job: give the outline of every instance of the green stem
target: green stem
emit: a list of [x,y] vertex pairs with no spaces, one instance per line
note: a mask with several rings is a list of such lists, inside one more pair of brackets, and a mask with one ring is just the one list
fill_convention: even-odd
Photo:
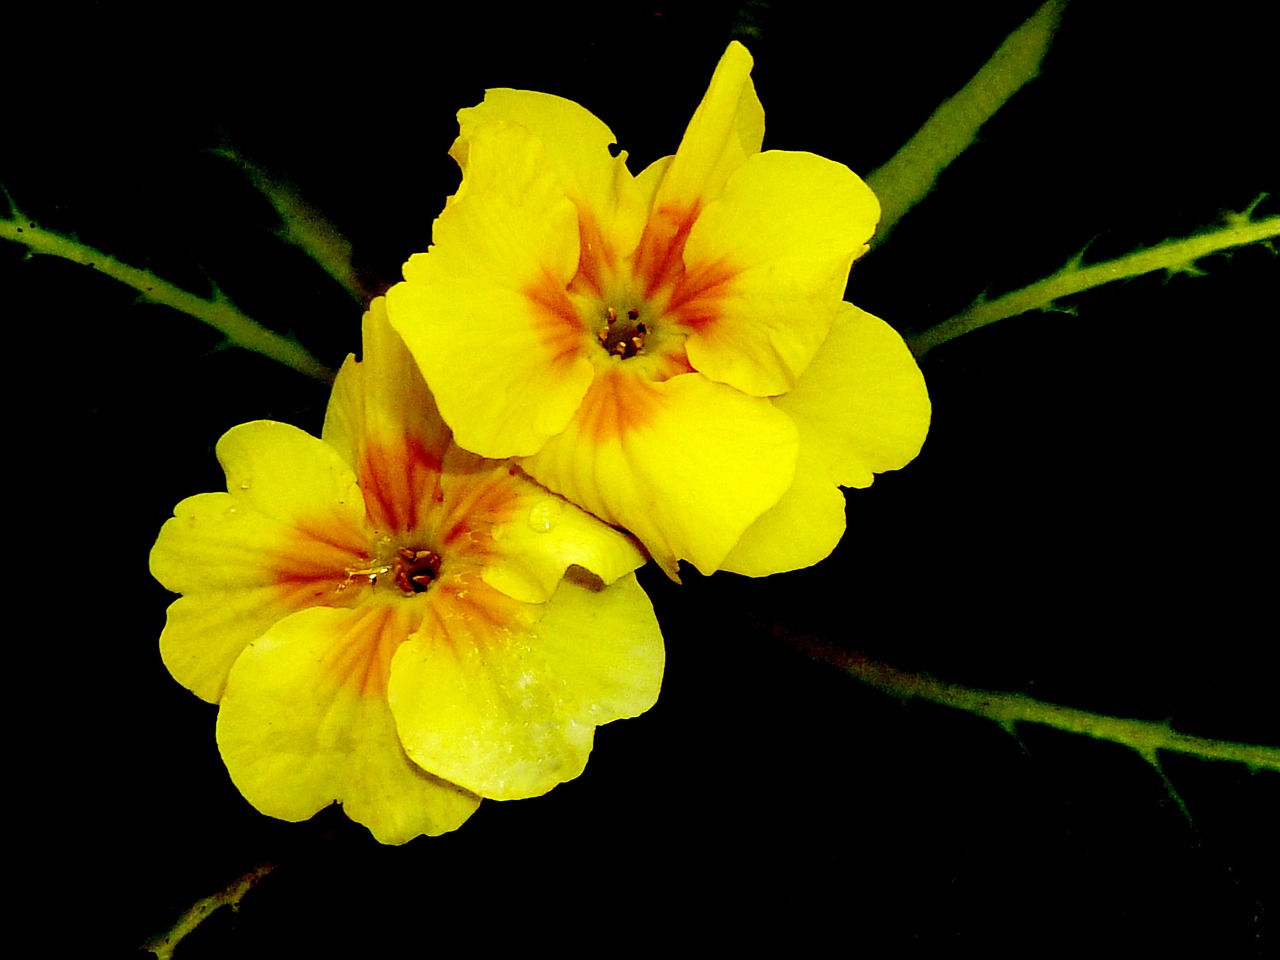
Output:
[[865,178],[881,202],[882,213],[873,244],[881,245],[900,219],[930,192],[942,171],[976,140],[980,128],[1025,84],[1036,77],[1060,19],[1066,0],[1049,0],[1029,19],[1007,37],[994,54],[960,91],[941,104],[914,136],[886,163]]
[[363,306],[373,297],[361,279],[353,264],[351,242],[317,210],[308,204],[295,189],[274,178],[263,168],[249,161],[230,148],[223,148],[215,152],[239,166],[256,188],[271,204],[283,224],[276,232],[280,239],[299,248],[309,256],[359,304]]
[[237,909],[241,900],[261,879],[275,869],[275,864],[269,862],[256,867],[233,881],[223,889],[196,902],[186,910],[170,929],[144,944],[143,949],[151,952],[160,960],[171,960],[177,944],[217,909],[227,906]]
[[153,273],[130,266],[101,251],[59,234],[45,230],[30,222],[14,208],[11,219],[0,218],[0,238],[25,245],[31,253],[56,256],[91,268],[138,291],[143,300],[167,306],[200,320],[222,333],[231,343],[273,359],[307,376],[331,384],[335,374],[297,342],[266,329],[243,313],[216,289],[211,299],[204,299],[158,277]]
[[815,659],[836,666],[864,683],[890,695],[904,699],[917,698],[971,713],[994,721],[1011,733],[1018,723],[1033,723],[1128,746],[1158,768],[1158,751],[1170,751],[1208,759],[1241,762],[1254,771],[1261,769],[1280,771],[1280,748],[1203,738],[1176,732],[1166,723],[1119,718],[1039,701],[1021,694],[983,690],[942,682],[925,675],[911,673],[871,660],[858,653],[840,650],[816,638],[783,635],[783,640]]
[[1127,279],[1155,271],[1201,273],[1193,264],[1197,259],[1235,247],[1268,241],[1280,235],[1280,215],[1252,221],[1248,215],[1260,200],[1260,196],[1245,213],[1228,215],[1226,226],[1181,239],[1169,240],[1115,259],[1082,267],[1080,255],[1051,276],[992,300],[981,297],[963,312],[923,332],[906,338],[908,345],[917,358],[924,356],[930,349],[994,322],[1034,310],[1064,310],[1056,304],[1059,299],[1118,280]]

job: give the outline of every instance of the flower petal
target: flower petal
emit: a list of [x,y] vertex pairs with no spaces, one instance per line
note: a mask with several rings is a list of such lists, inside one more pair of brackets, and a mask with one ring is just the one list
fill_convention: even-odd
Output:
[[244,651],[233,667],[218,717],[218,745],[233,781],[249,802],[265,814],[289,821],[303,820],[337,800],[349,817],[366,825],[381,843],[402,843],[421,834],[436,835],[458,828],[478,806],[479,798],[424,772],[408,760],[400,744],[384,692],[390,657],[415,624],[411,603],[365,605],[357,610],[310,609],[289,617]]
[[487,90],[482,104],[458,112],[461,134],[450,152],[469,175],[472,136],[484,124],[507,123],[519,125],[534,135],[545,148],[545,162],[574,204],[607,232],[606,239],[615,250],[628,253],[635,248],[649,209],[626,166],[626,151],[613,156],[609,148],[618,141],[610,129],[592,113],[575,102],[544,93],[501,88]]
[[796,421],[803,446],[824,464],[833,482],[843,486],[864,487],[871,485],[875,473],[902,468],[919,453],[930,424],[931,407],[923,376],[900,335],[885,322],[845,302],[822,348],[792,391],[774,402]]
[[359,529],[364,519],[364,502],[352,470],[331,446],[289,424],[261,420],[233,427],[218,442],[216,452],[227,478],[228,490],[244,507],[281,522],[309,527]]
[[692,373],[656,383],[631,374],[615,360],[604,367],[568,429],[551,440],[539,454],[521,461],[525,470],[537,480],[610,523],[634,533],[669,575],[675,576],[680,558],[688,559],[705,575],[714,571],[748,526],[781,497],[792,482],[798,441],[793,423],[766,400],[750,397]]
[[764,132],[764,112],[751,79],[752,57],[741,43],[732,41],[717,66],[707,91],[689,123],[677,152],[667,169],[655,201],[654,209],[692,209],[719,195],[729,177],[751,156],[759,152]]
[[801,446],[794,483],[777,503],[763,514],[749,527],[722,563],[721,569],[752,577],[761,577],[811,566],[828,557],[843,535],[846,524],[844,495],[831,480],[828,472],[812,452]]
[[310,598],[300,594],[284,595],[277,587],[259,587],[198,594],[180,598],[169,606],[160,642],[161,657],[166,667],[178,682],[207,702],[216,703],[221,700],[231,668],[246,647],[286,616],[310,605]]
[[[508,464],[484,460],[454,447],[445,460],[442,488],[452,512],[445,522],[451,537],[483,571],[483,581],[510,597],[527,603],[542,603],[551,598],[570,566],[581,567],[608,584],[641,566],[645,559],[634,543],[621,533],[528,479],[522,472]],[[467,544],[463,547],[461,532],[454,529],[465,524]]]
[[[566,580],[548,604],[532,609],[483,586],[454,602],[471,605],[472,616],[457,617],[437,608],[420,633],[402,647],[393,660],[389,698],[407,755],[423,767],[490,799],[515,799],[539,795],[581,773],[591,749],[595,725],[643,711],[655,701],[660,685],[663,661],[661,636],[647,598],[630,575],[599,592]],[[474,612],[481,603],[491,617],[488,629]],[[534,626],[527,620],[544,609],[546,615]]]
[[[285,425],[262,422],[234,429],[218,444],[235,492],[197,495],[180,502],[150,552],[150,572],[169,590],[187,595],[171,604],[160,644],[162,658],[175,678],[206,701],[218,702],[230,667],[245,645],[263,634],[275,622],[296,611],[315,604],[345,606],[352,600],[338,592],[347,568],[361,561],[366,544],[361,532],[362,502],[348,471],[323,444]],[[290,465],[299,482],[296,489],[279,489],[261,463],[270,455],[257,447],[278,439],[282,450],[298,456]],[[326,485],[333,497],[346,497],[345,505],[331,501],[309,514]],[[298,503],[289,502],[296,492]]]
[[579,266],[578,213],[549,168],[541,142],[519,126],[492,124],[477,128],[469,140],[467,172],[463,187],[435,223],[431,251],[414,255],[404,267],[406,281],[391,288],[386,298],[390,319],[417,362],[457,442],[466,449],[495,458],[536,452],[548,436],[561,431],[585,392],[593,374],[586,350],[595,345],[564,292]]
[[863,252],[879,217],[879,205],[870,189],[847,167],[811,154],[770,151],[750,158],[729,181],[721,198],[705,207],[694,224],[683,253],[688,275],[673,297],[672,308],[691,332],[685,346],[693,367],[711,379],[732,385],[754,396],[773,396],[791,390],[825,338],[842,298],[852,260]]
[[385,297],[374,298],[362,321],[362,360],[349,355],[335,381],[325,417],[322,439],[341,454],[345,462],[359,475],[365,452],[370,446],[389,451],[413,445],[435,456],[437,465],[451,439],[414,359],[388,321]]
[[565,706],[567,722],[597,726],[618,719],[638,716],[656,703],[664,670],[665,652],[660,629],[649,599],[632,573],[603,590],[568,578],[562,583],[536,627],[537,646],[552,673],[559,678],[573,698]]
[[366,518],[372,527],[384,533],[403,534],[415,529],[423,522],[423,513],[435,502],[442,459],[451,442],[451,434],[443,422],[415,362],[386,317],[385,298],[375,298],[363,320],[363,359],[358,362],[350,355],[339,372],[326,413],[322,437],[355,469],[366,505]]

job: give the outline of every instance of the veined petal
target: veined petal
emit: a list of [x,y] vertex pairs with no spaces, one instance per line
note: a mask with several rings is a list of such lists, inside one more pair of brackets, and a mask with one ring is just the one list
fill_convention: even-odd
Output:
[[326,525],[301,516],[291,523],[267,517],[245,503],[244,498],[229,494],[201,494],[178,503],[174,517],[164,525],[150,555],[151,573],[169,590],[187,595],[171,604],[160,642],[161,657],[176,680],[207,701],[218,702],[232,664],[247,644],[261,636],[274,622],[310,605],[345,606],[353,600],[339,591],[348,567],[361,561],[365,545],[359,526],[340,517]]
[[217,704],[221,700],[231,668],[246,647],[285,617],[310,605],[311,598],[299,592],[285,594],[276,587],[259,587],[181,597],[169,606],[160,642],[161,657],[174,679],[205,701]]
[[363,557],[363,500],[350,468],[325,444],[287,424],[260,421],[233,428],[219,441],[217,452],[227,474],[229,493],[195,495],[176,505],[175,516],[164,525],[150,555],[150,572],[169,590],[187,595],[172,605],[161,640],[161,656],[176,679],[204,699],[217,702],[235,655],[275,621],[312,604],[343,606],[350,602],[337,591],[348,567]]
[[582,567],[608,585],[642,565],[645,558],[629,538],[527,478],[523,472],[509,465],[481,459],[455,447],[446,458],[443,485],[449,503],[466,505],[465,511],[458,511],[457,523],[467,524],[470,542],[463,548],[471,560],[483,569],[483,581],[513,599],[540,604],[550,599],[570,566]]
[[364,517],[364,503],[352,469],[331,446],[289,424],[262,420],[233,427],[218,442],[216,452],[227,478],[228,491],[243,507],[284,523],[309,527],[359,529]]
[[654,199],[673,157],[669,155],[660,158],[649,165],[635,177],[635,183],[643,198],[646,208],[652,208]]
[[[591,749],[595,725],[643,711],[656,699],[662,671],[662,641],[650,605],[631,575],[598,592],[566,580],[549,603],[532,609],[480,584],[481,590],[455,602],[483,605],[491,617],[487,629],[476,615],[454,618],[437,609],[417,636],[399,650],[393,661],[389,697],[407,755],[423,767],[490,799],[515,799],[539,795],[581,773]],[[531,615],[546,613],[535,625]]]
[[443,455],[452,440],[412,356],[386,318],[385,298],[376,298],[363,318],[363,359],[358,362],[350,355],[339,372],[326,413],[322,438],[355,469],[362,490],[369,524],[385,533],[405,533],[421,525],[423,506],[435,499]]
[[151,572],[169,591],[186,594],[231,590],[278,584],[296,584],[338,576],[364,549],[359,524],[299,525],[265,516],[232,494],[200,494],[181,501],[162,529],[150,557]]
[[652,604],[632,573],[611,585],[603,589],[567,578],[556,592],[536,626],[536,644],[550,671],[570,693],[562,704],[566,723],[596,726],[619,719],[637,716],[656,704],[664,669],[666,651]]
[[798,441],[793,423],[767,400],[751,397],[692,373],[657,382],[632,375],[616,362],[604,367],[569,427],[550,441],[538,455],[522,460],[523,468],[538,481],[605,520],[631,531],[671,576],[675,577],[679,559],[688,559],[705,575],[714,571],[748,526],[781,497],[792,482]]
[[608,585],[643,565],[646,557],[626,535],[530,481],[523,482],[519,515],[508,524],[495,529],[494,534],[499,543],[499,555],[483,574],[485,582],[511,597],[529,602],[544,602],[550,598],[571,567],[579,567]]
[[777,503],[763,514],[748,528],[723,561],[721,569],[752,577],[761,577],[811,566],[830,555],[845,531],[845,496],[832,481],[824,465],[802,445],[792,485]]
[[470,172],[471,139],[484,124],[507,123],[523,126],[541,142],[545,150],[545,160],[570,199],[598,225],[612,249],[624,255],[635,249],[649,209],[627,168],[625,150],[613,157],[609,148],[618,141],[610,129],[592,113],[575,102],[544,93],[501,88],[487,90],[483,103],[459,112],[460,136],[450,151],[468,176]]
[[443,502],[437,523],[436,542],[449,560],[482,571],[482,580],[511,598],[528,603],[542,603],[549,599],[570,566],[580,566],[608,584],[642,565],[645,558],[626,536],[536,484],[510,463],[486,460],[453,446],[445,457],[441,482]]
[[436,835],[458,828],[478,806],[479,798],[428,774],[409,761],[400,744],[385,693],[390,657],[417,624],[413,603],[366,604],[357,610],[308,609],[286,619],[244,651],[233,667],[219,712],[217,733],[220,751],[236,787],[260,812],[289,821],[303,820],[337,800],[349,817],[366,825],[381,843],[402,843],[421,834]]
[[404,267],[405,281],[388,291],[387,306],[391,322],[415,358],[457,443],[473,452],[496,458],[535,452],[549,436],[563,429],[590,382],[592,371],[586,350],[594,344],[564,291],[579,266],[578,213],[548,166],[542,144],[525,129],[510,124],[490,124],[477,128],[471,136],[465,186],[435,222],[431,251],[413,256]]
[[743,45],[733,40],[717,65],[708,89],[689,124],[676,154],[666,171],[654,203],[654,209],[692,209],[719,195],[729,177],[751,156],[759,152],[764,133],[764,112],[750,76],[754,60]]
[[870,189],[847,167],[812,154],[771,151],[751,157],[728,182],[722,196],[703,210],[692,228],[683,253],[687,276],[673,296],[671,308],[691,332],[685,346],[692,366],[711,379],[726,383],[754,396],[773,396],[791,390],[823,341],[842,298],[852,260],[863,252],[879,217],[879,205]]
[[358,475],[366,449],[372,446],[385,450],[415,446],[434,456],[437,466],[452,437],[443,423],[415,361],[387,319],[385,297],[374,298],[362,321],[362,360],[349,355],[335,381],[325,416],[322,439],[338,452]]
[[877,473],[901,468],[917,456],[929,428],[931,409],[924,378],[900,335],[883,321],[845,302],[822,347],[793,390],[774,402],[797,422],[802,445],[824,464],[833,482],[843,486],[868,487]]

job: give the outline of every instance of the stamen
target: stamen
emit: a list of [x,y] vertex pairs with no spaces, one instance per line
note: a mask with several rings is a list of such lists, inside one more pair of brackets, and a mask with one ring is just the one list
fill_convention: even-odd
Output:
[[361,567],[347,567],[344,571],[346,575],[345,580],[337,586],[336,590],[340,592],[352,586],[357,578],[365,578],[370,586],[375,586],[379,576],[384,576],[390,572],[392,568],[386,565],[372,564]]
[[390,577],[406,596],[426,591],[437,575],[441,561],[440,556],[432,550],[400,547],[391,562],[372,561],[364,565],[346,567],[345,578],[336,588],[339,593],[356,584],[358,580],[364,580],[371,587],[376,588],[380,578]]
[[405,594],[410,594],[424,592],[435,578],[438,571],[441,559],[434,551],[427,549],[418,549],[402,548],[398,551],[399,561],[395,566],[395,581]]
[[619,323],[619,314],[616,308],[610,306],[605,308],[608,326],[597,331],[597,339],[606,352],[621,359],[629,359],[643,351],[646,336],[649,332],[646,324],[640,321],[640,309],[635,307],[627,309],[625,320]]

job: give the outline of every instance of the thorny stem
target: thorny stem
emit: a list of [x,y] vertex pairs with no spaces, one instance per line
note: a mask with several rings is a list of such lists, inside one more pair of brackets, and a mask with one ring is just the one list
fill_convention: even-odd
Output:
[[334,373],[297,342],[268,330],[243,313],[215,288],[212,298],[205,299],[160,278],[151,272],[131,266],[103,252],[57,233],[41,228],[20,213],[10,200],[12,218],[0,218],[0,239],[13,241],[26,246],[31,253],[55,256],[89,267],[138,291],[143,300],[167,306],[200,320],[222,333],[234,345],[261,354],[309,377],[328,383],[333,381]]
[[836,666],[855,678],[883,692],[905,700],[916,698],[961,710],[989,719],[1012,733],[1018,723],[1033,723],[1128,746],[1159,770],[1158,751],[1171,751],[1208,759],[1241,762],[1254,771],[1261,769],[1280,771],[1280,747],[1238,743],[1188,735],[1171,729],[1170,724],[1120,718],[1048,703],[1021,694],[982,690],[939,681],[926,675],[910,673],[869,659],[859,653],[840,650],[812,636],[794,636],[775,630],[791,646],[820,661]]
[[1080,254],[1051,276],[992,300],[980,298],[963,312],[921,333],[906,337],[907,344],[917,358],[923,357],[930,349],[994,322],[1034,310],[1071,312],[1056,303],[1059,299],[1108,283],[1162,270],[1171,273],[1201,274],[1193,263],[1199,258],[1235,247],[1268,241],[1280,235],[1280,215],[1252,221],[1249,214],[1266,195],[1264,193],[1244,213],[1227,215],[1225,226],[1181,239],[1169,240],[1115,259],[1084,266]]
[[359,304],[366,305],[373,295],[361,279],[352,262],[352,244],[324,215],[309,204],[290,186],[273,177],[263,168],[248,160],[231,148],[221,148],[215,153],[239,166],[255,187],[270,203],[283,223],[276,233],[280,239],[299,248],[310,257]]
[[872,245],[881,245],[900,219],[930,192],[942,171],[976,140],[980,128],[1026,83],[1037,77],[1067,0],[1049,0],[1029,19],[1007,37],[994,54],[960,91],[942,103],[909,141],[886,163],[865,178],[881,203],[882,214]]
[[184,912],[171,928],[143,945],[143,949],[152,953],[160,960],[170,960],[179,942],[217,909],[227,906],[237,909],[241,900],[258,881],[275,869],[275,864],[268,862],[257,866],[233,881],[221,890],[196,902]]

